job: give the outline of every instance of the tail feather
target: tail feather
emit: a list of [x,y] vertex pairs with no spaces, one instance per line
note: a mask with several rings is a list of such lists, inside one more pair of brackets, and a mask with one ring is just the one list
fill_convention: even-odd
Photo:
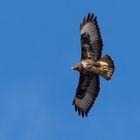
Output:
[[105,55],[105,56],[101,58],[98,62],[100,64],[101,74],[100,75],[107,80],[110,80],[111,79],[115,69],[114,63],[112,59],[109,55]]

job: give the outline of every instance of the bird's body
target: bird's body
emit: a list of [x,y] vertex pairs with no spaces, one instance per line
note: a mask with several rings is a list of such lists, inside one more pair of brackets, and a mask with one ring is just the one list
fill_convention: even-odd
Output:
[[80,72],[80,77],[78,86],[76,91],[76,95],[74,99],[73,104],[75,106],[75,110],[79,112],[79,116],[81,113],[83,117],[86,116],[93,105],[99,92],[100,88],[99,83],[100,85],[99,76],[100,75],[106,79],[106,80],[110,80],[114,72],[114,64],[110,56],[106,55],[105,56],[101,58],[102,53],[102,49],[103,45],[99,29],[96,18],[94,15],[89,13],[87,17],[84,17],[84,19],[82,23],[80,25],[81,45],[82,52],[81,56],[81,60],[80,64],[75,65],[71,68]]

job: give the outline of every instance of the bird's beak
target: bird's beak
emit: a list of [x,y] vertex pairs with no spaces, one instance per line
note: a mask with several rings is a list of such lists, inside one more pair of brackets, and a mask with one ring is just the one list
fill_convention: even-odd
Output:
[[70,68],[73,70],[79,70],[79,65],[75,65]]
[[74,70],[75,70],[76,66],[72,66],[71,69]]
[[74,68],[74,66],[72,66],[71,69],[72,71]]

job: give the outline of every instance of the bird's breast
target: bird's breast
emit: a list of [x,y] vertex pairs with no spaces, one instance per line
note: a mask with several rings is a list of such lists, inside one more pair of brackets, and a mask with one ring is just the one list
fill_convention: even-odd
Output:
[[81,63],[84,67],[85,68],[89,66],[90,64],[90,60],[86,59],[88,60],[83,60]]
[[85,60],[84,60],[81,62],[84,67],[87,67],[88,66],[88,62]]

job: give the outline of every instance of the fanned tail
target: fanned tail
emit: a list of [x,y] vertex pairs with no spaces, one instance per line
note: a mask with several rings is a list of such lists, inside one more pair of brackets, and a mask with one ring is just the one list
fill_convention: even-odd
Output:
[[115,69],[114,63],[112,59],[109,55],[105,55],[105,56],[101,58],[98,62],[100,64],[101,74],[100,75],[107,80],[110,80],[111,79]]

